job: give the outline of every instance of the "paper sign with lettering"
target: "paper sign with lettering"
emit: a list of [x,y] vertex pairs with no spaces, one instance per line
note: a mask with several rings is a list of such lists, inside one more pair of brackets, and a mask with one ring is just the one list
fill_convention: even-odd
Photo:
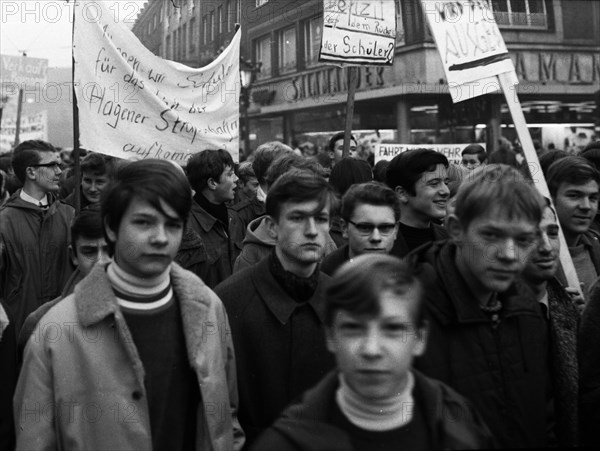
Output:
[[319,60],[323,62],[336,62],[348,65],[392,65],[395,51],[396,31],[395,1],[324,0],[324,23]]
[[47,78],[48,63],[47,59],[34,58],[17,56],[4,55],[0,55],[0,83],[15,83],[29,85],[33,85],[36,83],[45,83]]
[[518,82],[513,64],[495,19],[489,0],[421,0],[424,12],[427,18],[441,57],[453,101],[457,102],[481,95],[499,91],[500,87],[495,75],[506,72],[514,74],[514,85]]
[[[375,163],[381,160],[392,160],[397,155],[412,149],[425,148],[434,150],[446,156],[450,163],[461,164],[461,152],[470,144],[400,144],[393,143],[389,144],[377,144],[375,147]],[[485,149],[486,147],[485,143],[477,143]]]
[[[22,115],[20,126],[19,140],[22,142],[29,140],[41,140],[48,141],[47,111],[42,111],[38,113]],[[16,133],[16,117],[3,117],[0,129],[0,154],[11,151],[14,144]]]
[[74,49],[76,93],[79,111],[80,144],[83,148],[126,159],[157,158],[171,160],[184,166],[192,155],[208,148],[221,148],[229,151],[236,162],[239,156],[239,103],[240,87],[239,62],[240,30],[236,33],[229,46],[210,64],[201,68],[193,68],[157,57],[142,45],[134,34],[122,23],[116,21],[106,2],[81,1],[76,3],[75,16]]

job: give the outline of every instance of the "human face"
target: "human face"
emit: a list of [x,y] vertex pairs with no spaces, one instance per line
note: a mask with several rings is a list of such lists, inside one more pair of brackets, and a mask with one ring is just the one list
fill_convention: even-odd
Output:
[[[344,222],[343,227],[343,233],[348,239],[350,258],[365,253],[390,253],[397,235],[398,226],[395,218],[393,209],[387,206],[383,206],[364,204],[358,204],[354,210],[350,218],[350,222]],[[374,228],[369,234],[361,233],[356,224],[360,225],[365,224],[381,226],[386,225],[393,225],[394,227],[390,233],[384,234],[378,228]]]
[[84,276],[90,272],[96,262],[100,261],[101,263],[110,260],[108,247],[104,238],[93,239],[81,236],[76,239],[75,247],[76,247],[73,258],[75,264]]
[[443,164],[437,164],[433,170],[424,172],[415,184],[415,195],[413,196],[407,193],[402,196],[403,201],[402,222],[407,225],[415,227],[428,227],[431,220],[437,220],[446,217],[446,210],[449,194],[447,170]]
[[574,184],[564,183],[559,186],[554,200],[559,221],[564,233],[569,246],[576,245],[577,240],[580,235],[588,230],[598,210],[599,189],[598,182],[591,180],[583,184]]
[[105,174],[101,175],[97,175],[93,173],[88,172],[84,172],[82,177],[82,181],[81,185],[83,194],[87,200],[91,203],[96,203],[100,201],[101,194],[104,189],[107,185],[109,181],[107,176]]
[[259,184],[257,178],[255,177],[250,177],[246,183],[242,185],[241,190],[241,191],[245,196],[249,198],[253,198],[256,196]]
[[455,216],[449,218],[448,227],[450,235],[457,244],[456,263],[464,278],[477,297],[487,295],[493,292],[503,292],[507,290],[522,271],[536,243],[538,224],[524,219],[509,219],[504,214],[499,214],[498,209],[491,209],[473,220],[467,227],[463,227]]
[[238,179],[232,167],[227,165],[219,178],[218,183],[215,183],[214,194],[215,201],[218,203],[222,203],[233,200],[235,196],[236,183]]
[[330,226],[330,207],[328,202],[321,210],[317,210],[319,204],[317,200],[296,203],[292,201],[282,204],[278,218],[270,218],[268,223],[270,232],[276,238],[276,253],[285,269],[301,277],[308,277],[313,273],[314,269],[324,253],[327,236]]
[[[337,163],[343,158],[343,150],[344,140],[340,139],[335,142],[334,147],[334,162]],[[356,156],[357,144],[356,140],[350,140],[349,154],[348,156],[353,158]]]
[[60,156],[58,152],[38,152],[40,159],[39,164],[32,166],[33,172],[35,176],[34,182],[42,192],[57,192],[60,188],[59,182],[62,171],[60,167],[61,161]]
[[560,249],[559,228],[554,214],[548,206],[544,212],[542,219],[539,226],[539,234],[537,243],[533,250],[523,271],[524,278],[533,282],[542,282],[551,279],[555,274],[559,264]]
[[362,315],[356,316],[340,309],[335,313],[332,326],[326,330],[328,348],[335,356],[338,368],[346,382],[353,391],[365,398],[375,400],[390,398],[403,391],[406,386],[408,374],[414,358],[424,352],[426,343],[424,330],[418,328],[414,320],[414,289],[405,294],[399,295],[388,290],[381,293],[380,302],[381,312],[375,317]]
[[473,170],[478,167],[482,164],[476,154],[464,154],[462,157],[462,165],[468,169]]
[[183,221],[171,206],[160,198],[160,204],[166,215],[141,198],[135,196],[130,203],[121,220],[118,231],[113,231],[107,227],[107,234],[110,240],[115,243],[114,260],[122,269],[132,275],[143,278],[151,278],[162,274],[169,266],[175,257],[181,241],[183,229]]

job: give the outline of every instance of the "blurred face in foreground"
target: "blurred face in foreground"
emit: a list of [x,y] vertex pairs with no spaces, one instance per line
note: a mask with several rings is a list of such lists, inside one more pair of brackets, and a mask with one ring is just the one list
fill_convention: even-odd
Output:
[[542,219],[539,226],[539,235],[537,244],[531,254],[523,273],[523,277],[527,280],[534,283],[540,283],[551,279],[555,274],[559,265],[560,248],[559,229],[555,215],[548,206],[544,211]]
[[335,355],[338,368],[350,388],[362,397],[375,400],[389,398],[403,391],[406,385],[409,371],[414,358],[424,353],[426,342],[424,329],[419,329],[414,318],[415,305],[417,293],[409,288],[403,295],[389,290],[382,292],[380,296],[380,311],[377,316],[355,315],[343,310],[338,310],[335,314],[332,326],[326,330],[328,350]]

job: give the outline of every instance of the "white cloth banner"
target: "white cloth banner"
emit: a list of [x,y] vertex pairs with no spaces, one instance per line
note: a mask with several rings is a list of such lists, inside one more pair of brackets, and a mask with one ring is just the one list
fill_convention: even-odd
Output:
[[236,162],[239,158],[239,104],[240,86],[239,65],[240,29],[236,33],[229,46],[210,64],[202,68],[192,68],[157,57],[141,44],[135,35],[122,23],[115,21],[113,12],[108,8],[108,2],[96,1],[78,1],[75,8],[75,25],[73,49],[75,64],[75,78],[79,115],[80,143],[83,148],[126,159],[161,158],[185,165],[192,155],[208,148],[228,150]]

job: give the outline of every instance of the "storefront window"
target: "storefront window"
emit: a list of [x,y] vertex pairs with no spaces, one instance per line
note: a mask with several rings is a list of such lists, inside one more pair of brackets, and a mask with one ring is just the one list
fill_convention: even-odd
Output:
[[270,36],[266,36],[255,41],[255,61],[261,61],[262,63],[261,71],[256,74],[257,79],[261,79],[270,78],[272,70],[271,59],[271,40]]
[[323,18],[321,16],[310,20],[305,23],[305,62],[307,67],[313,66],[317,64],[318,60],[321,42]]
[[495,19],[499,26],[512,27],[532,27],[546,29],[548,25],[546,9],[544,0],[493,0],[492,5]]
[[281,74],[295,71],[296,67],[296,31],[295,26],[284,30],[279,33],[279,71]]

